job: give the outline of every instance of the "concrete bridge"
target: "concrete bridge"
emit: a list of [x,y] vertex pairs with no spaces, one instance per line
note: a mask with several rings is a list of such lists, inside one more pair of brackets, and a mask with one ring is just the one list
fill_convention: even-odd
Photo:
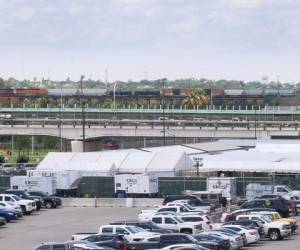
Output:
[[[192,126],[187,124],[183,126],[171,126],[169,123],[165,128],[165,137],[188,138],[260,138],[283,137],[299,137],[300,133],[300,126],[259,126],[251,124],[248,126],[229,126],[225,124],[221,126],[215,124],[210,126]],[[164,126],[161,125],[135,124],[125,126],[113,124],[106,124],[104,125],[87,125],[85,128],[85,134],[87,139],[106,137],[163,137]],[[22,124],[10,125],[12,124],[2,125],[0,127],[0,135],[42,135],[55,136],[73,140],[82,139],[82,126],[65,125],[45,124],[36,125]]]

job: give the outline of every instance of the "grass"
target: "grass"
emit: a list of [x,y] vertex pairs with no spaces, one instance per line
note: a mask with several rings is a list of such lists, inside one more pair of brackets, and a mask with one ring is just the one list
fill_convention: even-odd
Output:
[[24,154],[24,155],[29,157],[29,162],[32,163],[38,163],[46,156],[48,152],[57,152],[61,151],[57,148],[47,149],[34,149],[33,153],[31,148],[29,149],[27,149],[19,151],[18,149],[17,149],[13,151],[11,156],[7,155],[6,152],[0,151],[0,155],[2,155],[5,157],[6,161],[6,163],[16,163],[17,159],[19,156],[20,155]]

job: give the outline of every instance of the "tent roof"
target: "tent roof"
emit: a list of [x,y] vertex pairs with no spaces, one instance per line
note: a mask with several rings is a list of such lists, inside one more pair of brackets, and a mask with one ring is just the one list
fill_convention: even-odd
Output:
[[217,141],[215,142],[200,143],[194,144],[186,144],[183,146],[188,147],[194,149],[201,150],[204,152],[216,152],[221,151],[236,150],[241,148],[239,147],[231,144],[227,144],[222,142]]
[[221,154],[215,155],[203,155],[203,167],[199,168],[201,172],[227,171],[250,172],[272,172],[293,173],[300,172],[300,143],[287,144],[281,143],[278,144],[273,141],[269,141],[265,143],[258,143],[256,148],[245,151],[238,150],[236,151],[225,152]]

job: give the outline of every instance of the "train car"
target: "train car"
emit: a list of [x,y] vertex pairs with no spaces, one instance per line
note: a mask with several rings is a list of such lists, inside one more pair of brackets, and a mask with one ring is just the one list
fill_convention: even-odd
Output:
[[16,89],[14,90],[14,94],[15,94],[19,96],[36,96],[48,94],[48,90],[46,89]]
[[13,89],[0,89],[0,96],[12,96],[14,93]]

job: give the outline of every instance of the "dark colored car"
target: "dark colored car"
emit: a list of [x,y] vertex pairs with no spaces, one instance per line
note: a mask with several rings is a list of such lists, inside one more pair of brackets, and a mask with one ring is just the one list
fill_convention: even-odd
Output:
[[5,209],[0,209],[0,217],[4,218],[6,222],[10,222],[12,220],[16,220],[18,217],[16,213],[12,211]]
[[62,203],[61,199],[60,198],[55,196],[51,196],[44,192],[38,191],[29,191],[28,193],[31,195],[40,197],[42,199],[43,205],[47,208],[55,208],[61,205]]
[[278,197],[278,198],[255,199],[247,202],[242,205],[241,208],[243,209],[262,208],[269,208],[274,209],[283,217],[288,217],[292,216],[296,214],[296,207],[294,203],[289,200],[287,200],[282,197]]
[[[179,244],[194,244],[198,245],[200,249],[207,249],[200,245],[200,242],[196,239],[190,235],[178,233],[175,233],[171,234],[163,234],[156,238],[158,239],[154,241],[144,242],[131,242],[126,244],[125,249],[130,250],[136,250],[155,249],[160,249],[167,246]],[[215,247],[215,244],[211,244],[209,245],[214,245]]]
[[275,211],[274,209],[266,208],[254,208],[250,209],[240,209],[230,212],[232,213],[227,214],[225,218],[224,217],[224,222],[233,221],[237,219],[235,218],[239,215],[246,214],[252,212],[259,212],[264,211],[271,212]]
[[112,225],[125,225],[136,226],[144,229],[150,232],[154,232],[162,234],[170,233],[174,233],[175,231],[176,230],[167,229],[163,229],[157,226],[156,224],[151,221],[147,222],[131,221],[118,221],[110,223]]
[[194,238],[200,242],[208,242],[206,241],[214,242],[216,243],[218,248],[216,249],[223,250],[230,250],[231,246],[230,245],[230,241],[222,238],[222,237],[217,236],[213,235],[201,234],[196,234],[198,235],[193,235]]
[[250,229],[254,229],[258,230],[259,235],[262,237],[264,235],[264,231],[263,226],[258,223],[257,221],[249,220],[238,220],[234,221],[229,221],[223,224],[226,225],[240,225]]
[[110,247],[117,250],[123,250],[126,242],[126,240],[124,237],[124,236],[116,234],[97,234],[86,237],[82,240],[87,241],[94,243],[98,246],[105,247]]
[[167,203],[172,202],[178,200],[188,200],[191,205],[194,206],[211,206],[212,204],[208,202],[204,201],[200,198],[196,196],[192,195],[167,195],[164,199],[162,203],[162,205],[166,205]]
[[17,196],[23,199],[32,200],[34,200],[36,202],[37,210],[41,210],[40,209],[42,205],[42,199],[38,196],[34,196],[30,195],[27,191],[21,190],[6,190],[5,193],[8,194],[12,194]]

